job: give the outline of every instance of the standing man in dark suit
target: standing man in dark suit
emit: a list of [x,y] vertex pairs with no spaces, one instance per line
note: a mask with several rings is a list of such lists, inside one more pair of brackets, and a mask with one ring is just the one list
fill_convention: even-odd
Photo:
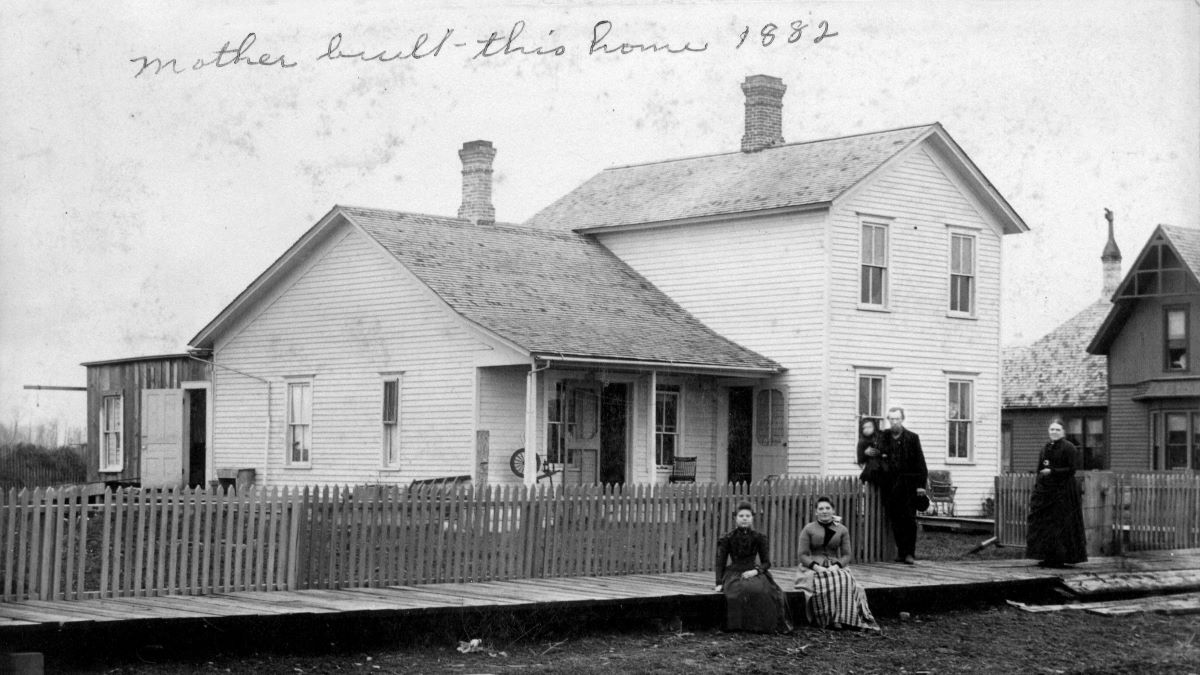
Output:
[[914,565],[914,559],[917,531],[915,498],[919,495],[924,495],[927,482],[927,467],[918,435],[904,427],[905,411],[901,406],[891,406],[886,413],[890,430],[883,435],[881,451],[888,456],[893,483],[890,492],[886,497],[884,506],[891,524],[897,548],[897,562]]

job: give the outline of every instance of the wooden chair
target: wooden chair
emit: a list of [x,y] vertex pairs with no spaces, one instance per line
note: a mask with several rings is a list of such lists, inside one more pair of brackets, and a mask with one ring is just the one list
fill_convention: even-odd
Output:
[[696,479],[696,473],[697,457],[675,457],[669,479],[669,483],[695,483]]
[[955,494],[958,488],[952,484],[949,470],[934,470],[928,472],[928,484],[927,495],[930,501],[937,509],[937,514],[953,516],[955,509]]

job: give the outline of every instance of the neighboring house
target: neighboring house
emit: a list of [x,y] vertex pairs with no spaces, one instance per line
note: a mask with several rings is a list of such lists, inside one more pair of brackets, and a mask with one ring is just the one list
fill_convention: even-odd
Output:
[[859,418],[882,418],[889,403],[905,404],[911,428],[922,436],[929,466],[952,469],[962,513],[977,511],[1000,466],[1000,239],[1028,228],[940,125],[935,124],[787,145],[781,135],[783,83],[775,78],[754,75],[745,81],[746,119],[742,151],[607,169],[521,225],[497,224],[491,202],[492,144],[480,140],[463,145],[463,201],[457,218],[336,206],[191,340],[194,355],[211,360],[214,393],[211,468],[255,468],[260,482],[274,484],[397,482],[464,474],[479,484],[520,483],[509,463],[518,449],[533,448],[559,482],[664,482],[678,457],[696,457],[697,481],[756,480],[780,474],[856,474],[853,447]]
[[202,486],[213,477],[210,449],[211,418],[209,365],[186,354],[170,354],[82,363],[87,368],[87,394],[88,482],[115,485],[139,485],[150,487],[173,485]]
[[1106,357],[1087,353],[1087,346],[1112,308],[1111,299],[1121,280],[1121,254],[1114,237],[1111,211],[1105,210],[1108,223],[1108,239],[1101,256],[1104,284],[1100,300],[1090,305],[1030,345],[1005,349],[1003,369],[1002,450],[1002,471],[1029,472],[1034,470],[1040,450],[1048,440],[1047,429],[1051,419],[1061,418],[1068,438],[1083,451],[1085,469],[1108,469],[1105,421],[1108,400]]
[[1200,470],[1200,367],[1196,362],[1200,352],[1200,229],[1158,225],[1115,293],[1113,307],[1088,347],[1089,353],[1108,356],[1108,415],[1111,469],[1122,471],[1157,470]]

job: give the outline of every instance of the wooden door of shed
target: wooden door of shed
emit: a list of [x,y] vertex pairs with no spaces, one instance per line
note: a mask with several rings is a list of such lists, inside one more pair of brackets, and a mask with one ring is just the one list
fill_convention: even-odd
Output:
[[141,422],[140,483],[142,487],[178,487],[184,484],[185,451],[184,436],[184,389],[144,389],[141,393]]

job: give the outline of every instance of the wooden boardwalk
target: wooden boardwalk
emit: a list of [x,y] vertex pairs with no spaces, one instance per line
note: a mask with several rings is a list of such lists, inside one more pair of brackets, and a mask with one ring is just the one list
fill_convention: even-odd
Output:
[[[98,628],[113,634],[130,626],[168,628],[173,623],[184,631],[198,619],[209,625],[232,619],[253,619],[261,626],[274,620],[345,616],[417,620],[446,612],[557,608],[562,610],[636,604],[676,608],[690,601],[718,613],[721,596],[713,591],[712,572],[683,573],[561,578],[348,589],[225,593],[201,596],[154,596],[50,602],[40,601],[0,602],[0,645],[21,643],[37,647],[37,635],[68,642],[73,632],[94,634]],[[983,591],[997,598],[1034,589],[1047,594],[1063,579],[1086,585],[1089,578],[1100,580],[1115,574],[1200,570],[1200,549],[1134,553],[1124,557],[1097,558],[1069,570],[1041,569],[1028,560],[919,561],[913,566],[880,563],[856,565],[854,569],[873,606],[878,602],[895,606],[897,597],[901,598],[899,609],[914,601],[924,606],[961,603]],[[789,589],[796,568],[775,569],[776,580]]]

